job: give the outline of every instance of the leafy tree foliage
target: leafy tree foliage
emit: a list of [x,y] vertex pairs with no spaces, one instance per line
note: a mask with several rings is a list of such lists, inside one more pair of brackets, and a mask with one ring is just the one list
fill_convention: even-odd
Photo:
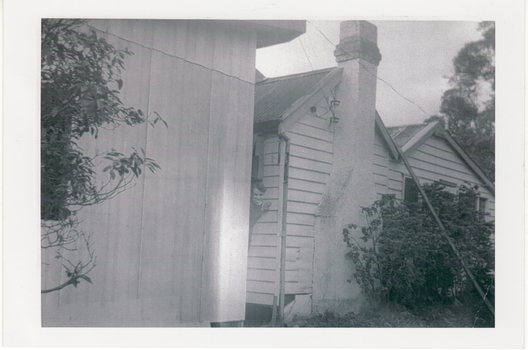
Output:
[[[85,22],[80,20],[44,19],[42,23],[41,92],[41,219],[63,219],[71,215],[69,207],[92,205],[111,196],[113,190],[97,188],[93,181],[93,159],[85,156],[77,142],[86,133],[90,133],[97,138],[99,128],[114,128],[121,124],[133,126],[147,122],[147,118],[141,110],[124,106],[118,95],[123,83],[120,77],[126,55],[132,55],[130,51],[117,49],[98,36],[94,30],[88,31],[82,29]],[[153,171],[158,165],[134,152],[129,158],[115,152],[106,155],[121,175],[131,170],[136,176],[140,171],[140,165],[145,164]],[[152,123],[159,121],[159,115]]]
[[[393,301],[410,308],[417,308],[445,301],[468,301],[480,307],[481,299],[464,272],[462,264],[453,251],[424,203],[420,201],[416,203],[399,202],[392,196],[385,196],[369,207],[363,209],[369,225],[360,228],[361,232],[359,236],[354,232],[358,227],[352,223],[343,229],[344,240],[351,249],[347,256],[355,263],[354,277],[367,295],[378,301]],[[439,182],[423,186],[449,234],[480,285],[489,293],[493,291],[494,252],[492,240],[495,224],[483,220],[482,213],[475,211],[476,187],[461,186],[457,195],[450,193]]]
[[446,118],[448,129],[457,141],[468,153],[490,179],[494,182],[495,164],[495,22],[483,22],[478,25],[482,35],[482,39],[465,45],[453,60],[454,73],[450,80],[453,87],[444,93],[440,110],[442,115]]
[[[153,125],[160,121],[165,122],[155,113],[153,119],[145,115],[141,110],[124,106],[119,97],[119,91],[123,85],[121,74],[126,56],[132,55],[131,51],[117,49],[102,38],[82,20],[66,19],[42,19],[41,36],[41,189],[42,249],[58,248],[56,257],[64,263],[69,280],[60,288],[52,288],[46,291],[58,290],[70,284],[76,286],[81,278],[91,283],[87,274],[95,264],[90,236],[77,229],[76,211],[112,198],[128,188],[134,177],[138,177],[145,166],[153,172],[161,167],[151,159],[147,158],[143,150],[134,150],[129,156],[111,149],[92,158],[87,156],[78,144],[80,138],[88,134],[96,138],[100,128],[111,129],[121,125],[133,126],[146,123]],[[89,262],[73,263],[62,255],[63,250],[76,250],[79,242],[83,243],[89,255]],[[95,181],[94,163],[106,161],[109,165],[103,170],[109,173],[109,180],[100,186]]]

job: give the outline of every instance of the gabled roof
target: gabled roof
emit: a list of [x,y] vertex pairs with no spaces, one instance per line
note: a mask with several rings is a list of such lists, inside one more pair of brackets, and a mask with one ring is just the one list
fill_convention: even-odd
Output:
[[[281,77],[264,79],[255,84],[255,112],[254,116],[255,132],[275,132],[279,133],[285,130],[304,114],[306,109],[328,94],[330,90],[340,83],[343,69],[335,67],[310,72],[290,75]],[[430,137],[434,135],[445,139],[473,171],[486,185],[491,192],[495,193],[494,184],[487,178],[479,167],[455,141],[438,121],[427,123],[406,125],[387,128],[376,111],[375,122],[375,127],[387,144],[390,154],[394,160],[401,160],[398,149],[399,147],[404,155],[421,146]]]
[[392,140],[400,147],[404,154],[406,154],[417,148],[421,145],[430,137],[434,135],[443,139],[447,142],[464,161],[471,170],[483,181],[486,186],[494,195],[495,191],[494,185],[485,175],[479,167],[444,128],[442,124],[437,121],[429,123],[416,124],[393,127],[386,128]]
[[259,82],[255,86],[255,107],[254,124],[272,121],[281,120],[286,117],[286,113],[293,106],[299,104],[301,98],[306,98],[312,95],[325,84],[324,78],[330,75],[332,72],[341,71],[340,68],[333,67],[310,72],[297,74],[274,78],[269,78]]
[[407,153],[417,148],[428,138],[437,131],[443,131],[444,129],[442,125],[437,121],[435,121],[430,123],[416,124],[392,127],[386,128],[392,140],[401,148],[404,153]]
[[392,139],[401,147],[406,144],[415,133],[423,129],[428,124],[418,124],[414,125],[407,125],[403,126],[391,127],[387,128],[388,131]]
[[377,111],[376,110],[375,121],[375,127],[376,129],[380,134],[386,143],[390,154],[393,159],[398,160],[400,157],[397,147],[394,141],[391,137],[385,125]]

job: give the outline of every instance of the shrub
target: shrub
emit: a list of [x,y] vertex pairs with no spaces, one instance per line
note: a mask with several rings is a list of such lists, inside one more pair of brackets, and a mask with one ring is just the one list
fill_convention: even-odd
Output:
[[[391,196],[384,196],[369,207],[363,208],[368,225],[360,228],[361,235],[356,234],[357,225],[349,224],[343,230],[344,240],[351,249],[347,255],[355,264],[354,277],[366,295],[378,301],[393,301],[410,308],[417,308],[440,302],[456,300],[481,301],[470,280],[466,277],[460,260],[449,245],[426,205],[420,201],[413,203],[402,202]],[[493,290],[494,253],[491,237],[494,231],[494,224],[483,220],[475,208],[478,187],[461,186],[457,195],[449,193],[440,182],[422,186],[451,238],[482,288],[491,297]]]

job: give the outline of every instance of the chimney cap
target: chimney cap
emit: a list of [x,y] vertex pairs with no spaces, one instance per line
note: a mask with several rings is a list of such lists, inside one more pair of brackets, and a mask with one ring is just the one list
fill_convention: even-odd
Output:
[[344,42],[353,39],[360,39],[369,41],[377,44],[377,27],[373,24],[367,21],[363,20],[351,20],[349,21],[344,21],[340,23],[340,42]]
[[360,21],[354,20],[352,21],[345,21],[340,23],[340,42],[336,47],[334,54],[338,63],[358,59],[362,59],[375,65],[378,66],[381,59],[381,55],[377,46],[377,27],[368,21]]

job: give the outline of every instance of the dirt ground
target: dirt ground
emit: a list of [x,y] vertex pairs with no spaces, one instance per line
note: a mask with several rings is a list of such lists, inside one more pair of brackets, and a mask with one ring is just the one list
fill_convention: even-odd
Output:
[[247,304],[244,327],[326,327],[336,328],[341,327],[386,328],[390,327],[399,328],[420,328],[424,327],[439,328],[450,328],[494,327],[493,317],[484,306],[475,310],[463,305],[439,305],[417,310],[409,310],[395,304],[365,308],[357,313],[350,313],[343,315],[339,315],[329,312],[308,317],[296,317],[291,321],[281,324],[271,325],[272,313],[272,307]]

